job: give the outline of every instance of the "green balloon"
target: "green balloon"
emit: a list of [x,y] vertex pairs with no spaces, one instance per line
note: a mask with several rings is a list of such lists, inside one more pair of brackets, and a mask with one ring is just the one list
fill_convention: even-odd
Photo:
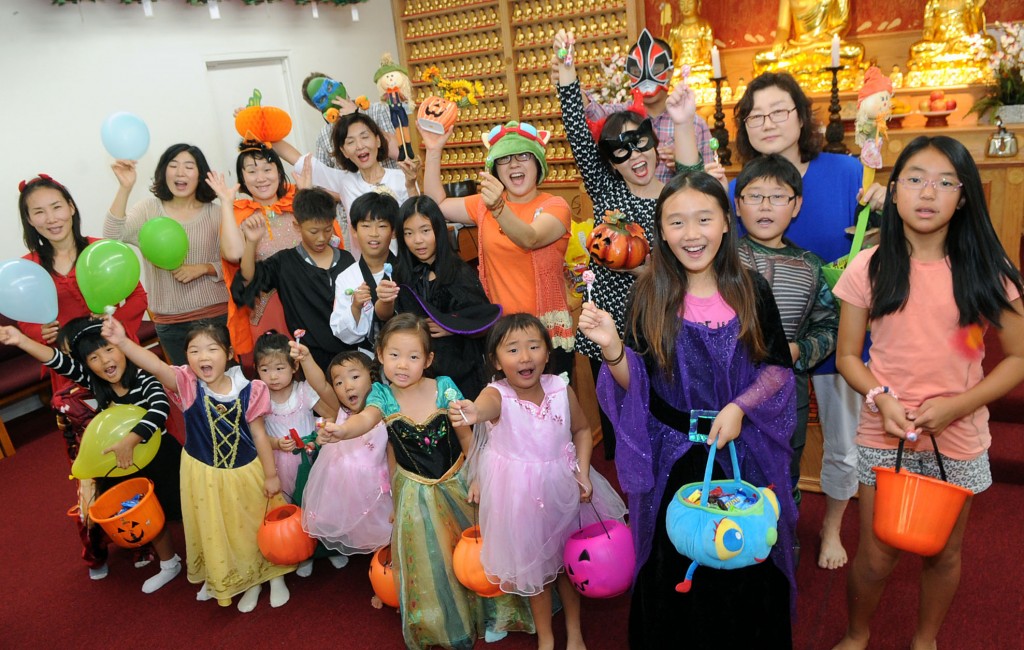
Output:
[[189,245],[187,234],[183,227],[176,220],[161,215],[144,224],[139,232],[139,247],[145,259],[161,269],[174,270],[181,266],[187,256]]
[[134,291],[139,282],[140,272],[140,265],[136,254],[124,243],[113,240],[99,240],[88,245],[79,256],[75,266],[77,282],[88,307],[93,313],[102,314],[107,306],[116,306]]

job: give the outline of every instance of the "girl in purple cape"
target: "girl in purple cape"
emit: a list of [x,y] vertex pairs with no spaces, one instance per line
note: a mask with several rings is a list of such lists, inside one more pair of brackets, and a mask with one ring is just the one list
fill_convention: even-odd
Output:
[[[788,486],[789,438],[795,419],[794,378],[779,313],[767,282],[757,273],[744,270],[739,260],[728,198],[720,182],[702,172],[687,172],[672,179],[660,194],[655,210],[656,233],[649,267],[634,284],[627,309],[625,342],[619,339],[612,316],[587,302],[583,307],[579,330],[601,347],[604,364],[598,383],[598,397],[616,429],[617,439],[616,465],[621,486],[627,494],[638,567],[631,602],[629,636],[631,648],[676,647],[684,638],[689,647],[791,647],[790,615],[795,601],[794,556],[796,509],[789,490],[777,490],[781,509],[777,540],[768,561],[732,571],[698,567],[689,594],[675,591],[691,560],[678,553],[666,534],[665,515],[668,505],[681,485],[702,480],[708,456],[707,443],[720,448],[734,440],[744,480],[759,486]],[[704,444],[689,436],[691,409],[717,411]],[[713,479],[731,475],[727,454],[718,454]]]

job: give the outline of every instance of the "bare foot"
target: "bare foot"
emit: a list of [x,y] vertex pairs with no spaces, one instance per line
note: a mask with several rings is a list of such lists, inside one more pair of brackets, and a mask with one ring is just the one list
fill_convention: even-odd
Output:
[[838,530],[833,531],[829,530],[822,530],[820,534],[821,540],[821,546],[818,561],[818,565],[820,568],[832,570],[840,568],[846,565],[848,558],[846,551],[842,544]]
[[538,641],[537,650],[554,650],[554,646],[555,648],[553,637],[546,642]]
[[571,638],[567,640],[567,650],[586,650],[586,647],[582,639],[583,638]]
[[847,634],[839,643],[833,647],[833,650],[865,650],[868,646],[867,639],[860,641],[850,638]]
[[911,650],[937,650],[937,643],[934,639],[929,642],[921,641],[915,636],[912,642],[911,646]]
[[380,598],[375,595],[371,598],[371,606],[376,609],[382,609],[383,603]]

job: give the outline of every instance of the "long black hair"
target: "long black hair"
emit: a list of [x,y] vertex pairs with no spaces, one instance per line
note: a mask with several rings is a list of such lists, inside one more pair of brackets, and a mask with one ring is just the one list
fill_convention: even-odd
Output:
[[54,250],[52,243],[40,233],[30,222],[28,203],[29,197],[40,189],[53,189],[59,192],[68,204],[73,213],[71,227],[76,249],[76,258],[89,244],[88,240],[81,232],[81,215],[76,204],[67,189],[61,184],[48,176],[41,175],[26,182],[19,195],[18,205],[23,231],[23,239],[27,249],[31,252],[38,255],[41,266],[49,273],[54,274],[53,265]]
[[952,274],[954,296],[959,312],[960,327],[987,321],[999,327],[1001,311],[1013,309],[1004,289],[1004,282],[1009,281],[1024,296],[1021,276],[1008,257],[992,225],[982,188],[979,171],[971,155],[959,141],[946,136],[919,136],[904,148],[893,167],[885,203],[882,210],[879,247],[869,263],[869,277],[872,295],[870,318],[875,319],[902,310],[909,298],[911,251],[904,234],[904,225],[894,199],[900,190],[897,183],[906,164],[911,157],[928,148],[934,149],[950,160],[962,185],[961,198],[948,225],[945,246]]
[[[97,400],[100,410],[107,408],[118,397],[110,382],[92,371],[87,362],[88,357],[97,350],[108,347],[113,347],[101,334],[101,322],[88,317],[80,317],[71,320],[61,328],[58,337],[58,346],[80,364],[89,382],[89,388]],[[138,386],[141,380],[139,368],[125,355],[125,369],[119,384],[129,392]]]
[[435,260],[432,266],[436,277],[436,282],[442,285],[453,284],[459,277],[460,273],[467,265],[455,252],[449,239],[447,225],[440,207],[433,199],[425,195],[411,197],[404,202],[400,210],[397,232],[398,263],[394,275],[395,282],[399,284],[411,284],[415,277],[414,270],[417,264],[423,264],[411,252],[405,242],[404,233],[404,225],[406,221],[417,214],[426,217],[430,223],[435,237]]

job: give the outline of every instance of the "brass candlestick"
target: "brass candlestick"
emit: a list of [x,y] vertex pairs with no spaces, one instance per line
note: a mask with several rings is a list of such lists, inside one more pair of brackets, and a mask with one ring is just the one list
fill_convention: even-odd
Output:
[[829,121],[825,131],[826,143],[822,150],[831,153],[848,154],[849,150],[844,141],[844,129],[840,115],[841,110],[839,101],[838,74],[845,66],[827,67],[832,76],[831,95],[829,110]]
[[731,151],[728,145],[729,141],[729,135],[728,131],[725,127],[724,120],[725,115],[723,110],[721,88],[723,82],[728,78],[724,77],[720,77],[711,79],[715,84],[715,111],[714,115],[715,123],[715,127],[711,131],[712,136],[716,138],[719,144],[717,152],[719,162],[725,167],[731,166]]

